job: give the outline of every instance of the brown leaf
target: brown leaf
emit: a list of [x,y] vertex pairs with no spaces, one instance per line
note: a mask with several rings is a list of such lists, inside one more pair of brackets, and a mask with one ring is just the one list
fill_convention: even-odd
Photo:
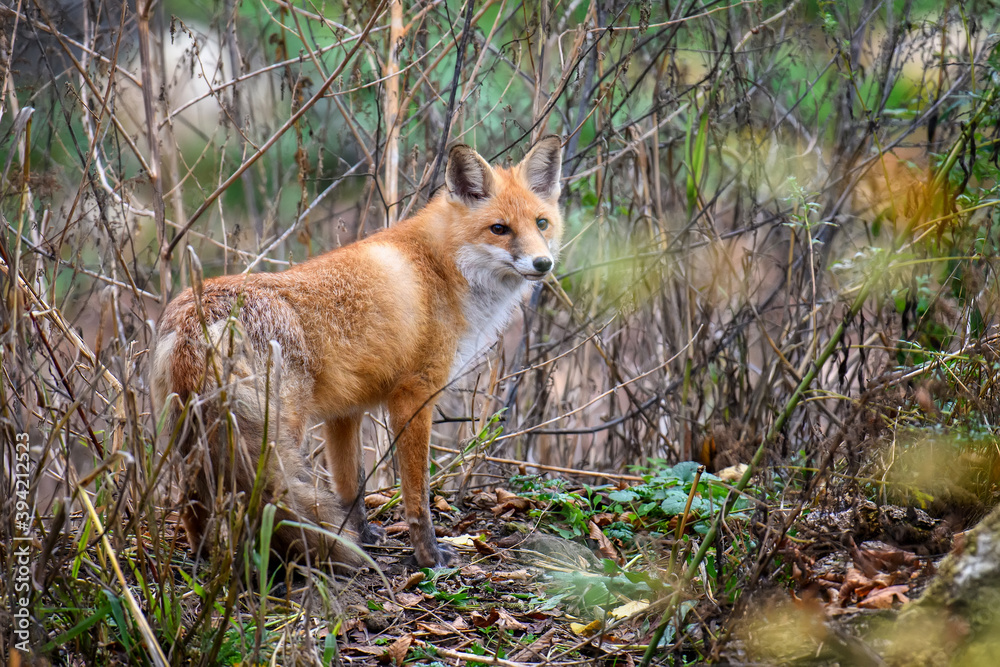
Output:
[[454,534],[462,534],[467,532],[468,528],[475,524],[478,519],[478,513],[472,512],[467,514],[453,526],[452,530]]
[[493,626],[498,621],[500,617],[499,613],[496,607],[490,609],[488,615],[484,616],[477,611],[473,611],[470,615],[470,619],[473,625],[480,628],[484,628]]
[[870,561],[884,571],[890,571],[898,569],[905,566],[912,567],[919,564],[919,559],[914,553],[886,545],[886,548],[873,549],[865,548],[861,550]]
[[404,607],[414,607],[423,601],[423,595],[421,594],[400,592],[396,594],[396,600]]
[[389,502],[392,498],[383,494],[375,493],[365,496],[365,505],[369,508],[377,508]]
[[891,608],[897,599],[900,603],[905,603],[910,600],[905,594],[910,588],[905,585],[898,585],[876,590],[869,593],[865,599],[859,602],[857,606],[863,609],[887,609]]
[[508,630],[525,631],[527,626],[514,618],[511,614],[504,609],[500,608],[495,608],[495,611],[497,611],[498,617],[496,624],[501,630]]
[[860,598],[874,587],[874,583],[859,570],[854,567],[848,570],[843,583],[839,591],[839,596],[842,604],[846,604],[850,598],[851,594],[857,592]]
[[613,561],[618,562],[619,556],[614,546],[603,532],[592,520],[588,522],[589,537],[597,541],[599,550],[603,556]]
[[540,656],[555,643],[557,631],[556,628],[550,628],[540,635],[536,640],[513,656],[513,662],[537,661]]
[[515,497],[507,501],[498,504],[491,509],[492,513],[497,516],[499,516],[510,513],[511,515],[515,512],[522,512],[530,509],[532,505],[529,499],[519,497]]
[[381,661],[386,662],[390,661],[398,667],[402,665],[409,650],[414,640],[413,634],[407,634],[402,636],[387,648],[384,653],[380,658]]
[[453,510],[452,509],[448,502],[440,495],[436,495],[434,498],[434,508],[442,512],[449,513]]
[[452,627],[444,624],[434,623],[429,623],[417,622],[416,624],[418,628],[429,634],[437,636],[445,636],[456,633],[456,630]]
[[923,412],[929,415],[933,415],[936,414],[935,406],[930,392],[926,386],[922,385],[916,389],[914,397],[915,401]]
[[517,495],[503,489],[498,488],[496,491],[497,499],[497,504],[491,511],[498,516],[510,511],[525,511],[531,508],[533,505],[531,500]]
[[471,564],[461,568],[461,575],[464,577],[478,579],[485,577],[486,573],[479,565]]
[[615,514],[605,512],[596,514],[591,517],[594,523],[595,523],[602,528],[606,526],[615,521]]
[[496,541],[497,545],[502,548],[512,548],[522,543],[527,537],[525,534],[519,532],[515,532]]
[[506,490],[502,488],[497,488],[496,493],[497,503],[501,504],[519,498],[518,495]]
[[423,582],[426,576],[422,571],[416,571],[407,578],[397,589],[399,591],[405,591],[422,582]]
[[473,545],[478,553],[485,556],[494,556],[498,553],[496,549],[482,539],[473,540]]
[[496,505],[498,501],[496,494],[485,490],[481,490],[473,495],[470,502],[482,508],[488,508]]
[[401,521],[384,527],[387,536],[398,536],[409,532],[409,528],[406,522]]

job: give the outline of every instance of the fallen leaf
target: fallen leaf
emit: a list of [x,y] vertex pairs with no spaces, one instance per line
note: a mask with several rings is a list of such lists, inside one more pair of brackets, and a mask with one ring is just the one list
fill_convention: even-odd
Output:
[[890,571],[898,569],[902,567],[911,567],[919,565],[919,559],[914,553],[886,545],[876,549],[868,548],[862,545],[861,551],[883,571]]
[[570,628],[573,633],[579,636],[586,637],[590,637],[599,632],[602,626],[602,621],[598,619],[585,625],[578,623],[570,623]]
[[434,496],[434,508],[442,512],[448,513],[452,511],[451,507],[445,499],[439,495]]
[[594,523],[595,523],[602,528],[612,523],[616,520],[616,515],[612,513],[605,512],[596,514],[591,517]]
[[392,498],[383,494],[374,493],[366,496],[365,499],[365,505],[369,508],[375,508],[380,507],[391,501]]
[[409,532],[409,528],[407,524],[401,521],[384,527],[387,536],[397,536]]
[[525,540],[527,536],[519,532],[515,532],[498,540],[497,541],[497,545],[502,548],[512,548],[517,546]]
[[927,387],[922,385],[917,388],[914,395],[915,401],[923,412],[929,415],[933,415],[936,414],[936,409],[930,392]]
[[382,661],[390,661],[398,667],[402,665],[408,651],[414,640],[413,634],[408,634],[402,636],[387,648],[380,659]]
[[481,578],[486,576],[486,573],[479,565],[471,564],[461,568],[461,576],[468,578]]
[[909,590],[909,586],[899,585],[876,590],[868,594],[857,606],[863,609],[880,609],[882,610],[891,608],[895,602],[906,603],[910,599],[904,594]]
[[456,546],[472,547],[475,539],[473,536],[466,534],[456,536],[443,536],[439,538],[440,540]]
[[603,532],[593,521],[589,521],[588,524],[589,537],[598,542],[598,548],[603,556],[615,562],[619,562],[619,554],[611,542]]
[[397,589],[399,591],[404,591],[409,589],[424,581],[426,576],[423,572],[418,570],[409,576]]
[[854,567],[848,570],[843,583],[839,591],[839,596],[842,602],[846,604],[852,593],[856,593],[859,598],[864,596],[874,587],[874,583],[859,570]]
[[457,633],[454,628],[444,624],[434,623],[427,623],[417,622],[416,624],[418,628],[429,634],[437,636],[445,636]]
[[496,549],[482,539],[475,539],[472,543],[478,553],[484,556],[494,556],[498,553]]
[[423,595],[414,593],[408,593],[402,592],[396,594],[396,600],[404,607],[414,607],[423,601]]
[[494,625],[500,617],[497,608],[490,609],[488,615],[484,617],[479,611],[473,611],[470,615],[470,619],[475,627],[484,628],[490,627]]
[[496,625],[502,630],[510,630],[523,631],[527,630],[527,626],[514,618],[509,612],[502,608],[494,608],[498,615],[498,619]]
[[556,640],[556,628],[550,628],[533,642],[513,656],[513,662],[519,662],[530,661],[534,662],[538,660],[539,655],[552,646]]
[[507,490],[502,488],[496,488],[495,492],[498,503],[503,503],[520,497],[518,495]]
[[454,534],[460,534],[465,532],[478,521],[478,513],[472,512],[467,514],[453,526],[452,530]]
[[735,482],[742,478],[748,468],[747,464],[740,463],[725,468],[717,472],[715,476],[719,477],[722,481],[729,483]]
[[503,489],[499,488],[496,491],[497,503],[491,510],[495,515],[499,516],[507,512],[518,511],[525,511],[531,508],[532,504],[530,500],[519,496]]
[[490,579],[495,582],[507,580],[525,581],[531,578],[531,574],[525,569],[519,569],[519,570],[504,572],[495,572],[490,575]]
[[634,600],[627,603],[610,611],[610,615],[617,619],[623,619],[642,611],[649,607],[649,601],[642,599],[644,600]]
[[497,504],[497,497],[495,493],[483,490],[474,494],[471,500],[472,503],[481,508],[488,508]]

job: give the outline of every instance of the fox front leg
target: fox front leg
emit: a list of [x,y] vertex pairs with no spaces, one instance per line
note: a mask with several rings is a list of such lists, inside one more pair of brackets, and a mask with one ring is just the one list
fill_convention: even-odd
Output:
[[432,521],[429,502],[429,456],[433,401],[433,391],[421,384],[402,385],[390,397],[389,406],[392,428],[396,441],[400,465],[402,494],[411,543],[417,565],[421,567],[445,567],[455,555],[451,549],[438,543]]

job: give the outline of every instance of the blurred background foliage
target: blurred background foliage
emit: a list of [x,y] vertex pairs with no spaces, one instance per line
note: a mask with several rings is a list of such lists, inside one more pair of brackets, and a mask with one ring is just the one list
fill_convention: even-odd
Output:
[[[56,512],[76,481],[114,451],[130,455],[87,484],[125,500],[131,514],[154,532],[169,516],[171,474],[159,465],[144,373],[150,333],[164,304],[191,282],[192,256],[208,275],[280,269],[387,227],[422,206],[441,186],[445,147],[468,142],[492,162],[516,163],[535,140],[548,132],[563,135],[566,246],[555,276],[539,288],[490,357],[467,372],[448,393],[437,414],[435,473],[461,463],[464,476],[439,476],[451,489],[475,483],[479,475],[555,468],[621,472],[629,465],[697,460],[713,471],[748,461],[764,442],[764,496],[779,503],[817,480],[862,495],[919,500],[964,498],[969,517],[980,516],[996,495],[999,12],[994,1],[851,0],[24,1],[0,6],[1,428],[6,442],[32,432],[42,512]],[[971,494],[921,485],[934,466],[920,442],[969,471]],[[376,413],[366,425],[374,487],[395,483],[383,422]],[[487,423],[504,427],[475,457],[455,458]],[[100,507],[106,525],[122,523],[123,500]],[[816,371],[799,405],[787,409],[802,378]],[[774,421],[787,412],[779,433],[763,442]],[[733,555],[733,574],[754,554]]]

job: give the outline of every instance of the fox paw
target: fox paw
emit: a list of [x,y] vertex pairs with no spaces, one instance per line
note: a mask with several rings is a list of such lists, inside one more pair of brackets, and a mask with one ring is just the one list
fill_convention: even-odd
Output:
[[418,559],[416,553],[404,560],[405,564],[411,567],[421,568],[425,567],[434,569],[439,568],[446,567],[455,560],[457,556],[455,551],[451,545],[435,541],[434,546],[434,557],[432,562],[429,558],[427,562],[421,563]]
[[366,521],[361,527],[359,531],[359,537],[362,544],[375,545],[379,544],[385,540],[386,536],[386,532],[383,527]]

